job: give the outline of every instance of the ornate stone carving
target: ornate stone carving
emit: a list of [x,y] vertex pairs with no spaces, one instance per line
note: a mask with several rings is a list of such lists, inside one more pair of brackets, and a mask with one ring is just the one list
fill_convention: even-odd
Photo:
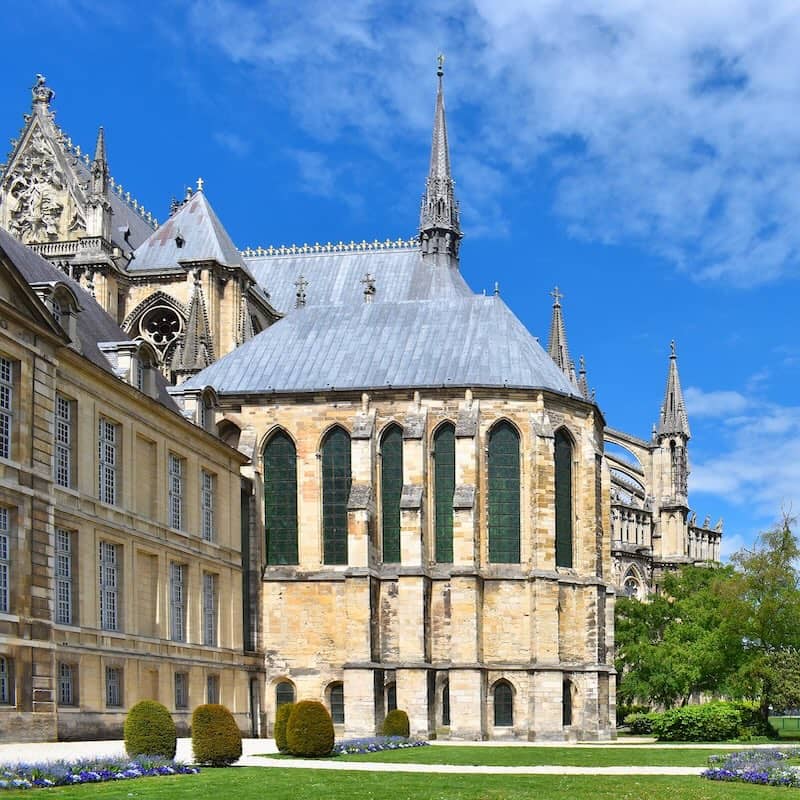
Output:
[[24,149],[11,169],[5,182],[7,226],[10,231],[25,243],[38,243],[70,238],[74,238],[75,234],[85,232],[86,225],[83,213],[69,192],[66,177],[60,167],[53,150],[40,128],[36,128],[32,133]]

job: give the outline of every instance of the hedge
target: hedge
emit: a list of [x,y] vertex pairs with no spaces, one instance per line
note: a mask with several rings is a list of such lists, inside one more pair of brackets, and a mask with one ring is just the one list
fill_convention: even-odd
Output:
[[279,752],[284,753],[288,751],[287,734],[287,724],[290,716],[295,707],[295,703],[285,703],[277,708],[274,725],[274,738]]

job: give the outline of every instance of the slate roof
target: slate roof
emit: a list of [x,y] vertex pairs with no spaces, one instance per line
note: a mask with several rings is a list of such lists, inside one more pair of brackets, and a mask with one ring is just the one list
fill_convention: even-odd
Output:
[[[155,231],[151,231],[149,238],[136,249],[133,260],[128,266],[129,273],[148,270],[179,268],[179,261],[215,261],[223,265],[241,268],[248,271],[240,253],[210,205],[203,191],[198,191],[176,212]],[[179,234],[184,243],[179,248],[177,239]]]
[[295,283],[301,275],[308,283],[306,290],[306,306],[355,305],[362,304],[364,287],[362,280],[367,272],[374,276],[376,291],[372,302],[378,303],[442,297],[470,297],[473,293],[457,269],[433,268],[423,260],[419,246],[359,251],[304,253],[286,255],[246,257],[245,261],[257,282],[268,292],[271,304],[283,314],[294,308],[296,291]]
[[186,382],[186,388],[201,388],[210,384],[220,393],[297,393],[337,390],[371,390],[385,388],[500,387],[550,390],[577,397],[577,390],[499,297],[453,295],[423,300],[299,308]]
[[[68,285],[74,292],[82,309],[77,315],[76,323],[82,354],[89,360],[106,371],[113,373],[113,365],[98,347],[98,342],[112,342],[131,341],[130,337],[125,333],[90,295],[80,285],[0,227],[0,250],[14,265],[29,284],[59,282]],[[164,405],[178,412],[176,404],[166,390],[166,383],[160,373],[156,373],[155,377],[158,389],[157,399]]]

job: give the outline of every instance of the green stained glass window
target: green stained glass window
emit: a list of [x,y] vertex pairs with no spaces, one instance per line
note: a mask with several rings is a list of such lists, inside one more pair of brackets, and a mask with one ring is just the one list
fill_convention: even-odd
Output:
[[513,692],[511,686],[503,680],[495,684],[493,693],[494,705],[494,725],[508,727],[513,726]]
[[439,427],[434,436],[434,510],[435,532],[435,561],[442,563],[453,563],[453,501],[455,486],[455,429],[452,424],[446,423]]
[[572,442],[565,431],[560,430],[555,433],[555,500],[556,544],[556,565],[563,567],[572,567],[573,563],[573,529],[572,472]]
[[488,458],[488,490],[489,561],[493,563],[520,563],[520,457],[519,436],[513,426],[506,422],[500,422],[490,431]]
[[293,441],[284,431],[278,431],[267,443],[263,452],[265,526],[267,550],[267,560],[269,564],[298,564],[298,557],[297,471],[296,462],[296,451]]
[[383,435],[381,449],[381,493],[383,548],[383,563],[399,563],[401,559],[400,525],[401,517],[400,504],[403,481],[403,443],[402,432],[399,426],[391,425]]
[[348,556],[347,547],[347,508],[351,484],[351,458],[350,437],[343,429],[336,427],[327,434],[323,442],[321,451],[322,473],[322,512],[324,564],[346,564]]

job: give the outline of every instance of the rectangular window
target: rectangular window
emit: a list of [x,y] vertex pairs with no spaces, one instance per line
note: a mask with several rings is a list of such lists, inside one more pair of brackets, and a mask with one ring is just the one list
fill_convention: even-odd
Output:
[[70,488],[73,484],[73,437],[74,402],[62,396],[57,394],[56,399],[55,442],[55,455],[54,478],[57,485]]
[[118,449],[119,445],[119,425],[100,417],[99,423],[98,444],[98,493],[100,500],[113,505],[117,503],[119,459]]
[[168,477],[169,481],[168,492],[169,526],[178,530],[183,528],[183,509],[184,493],[183,489],[184,461],[174,454],[170,453],[168,463]]
[[12,362],[0,356],[0,458],[11,458],[12,442],[13,388],[13,367]]
[[122,668],[118,667],[106,667],[105,673],[106,683],[106,705],[109,707],[121,707],[123,704],[122,687]]
[[100,604],[100,627],[105,630],[116,631],[120,629],[119,598],[120,583],[119,564],[120,559],[119,546],[108,542],[99,542],[99,582]]
[[203,573],[203,644],[209,646],[218,646],[217,625],[217,576],[210,573]]
[[174,676],[175,690],[175,709],[187,709],[189,704],[188,695],[188,674],[184,672],[176,672]]
[[185,586],[186,565],[170,562],[170,614],[171,640],[181,642],[186,641],[185,621],[186,623]]
[[0,612],[8,613],[10,610],[10,514],[8,508],[0,508]]
[[77,704],[76,700],[77,696],[75,682],[75,667],[69,664],[59,663],[59,688],[58,692],[59,700],[59,705],[66,706],[73,706]]
[[201,508],[202,538],[206,541],[213,541],[215,537],[214,522],[214,493],[215,477],[211,474],[202,469],[201,474]]
[[209,704],[219,704],[219,676],[214,674],[207,676],[207,681],[206,702]]
[[72,566],[73,550],[73,534],[69,531],[56,527],[55,537],[56,541],[55,554],[56,608],[56,624],[73,625],[73,570]]
[[9,657],[2,656],[0,659],[0,704],[5,705],[10,705],[14,703],[13,662]]

